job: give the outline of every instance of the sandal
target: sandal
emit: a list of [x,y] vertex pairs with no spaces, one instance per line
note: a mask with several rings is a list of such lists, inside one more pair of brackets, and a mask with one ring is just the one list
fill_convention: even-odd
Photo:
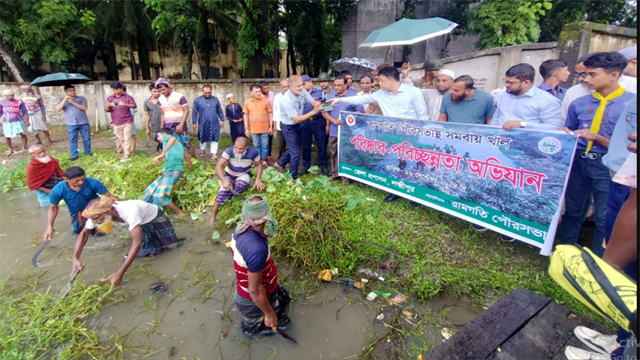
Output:
[[199,154],[201,158],[202,156],[203,158],[206,157],[206,153],[203,151]]
[[4,154],[4,155],[9,156],[13,155],[14,153],[15,152],[11,149],[7,150]]
[[219,158],[217,155],[213,155],[212,157],[212,161],[216,161],[220,159]]

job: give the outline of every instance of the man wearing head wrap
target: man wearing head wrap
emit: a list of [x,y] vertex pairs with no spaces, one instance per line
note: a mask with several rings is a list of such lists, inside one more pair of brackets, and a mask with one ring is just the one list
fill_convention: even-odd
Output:
[[26,106],[29,116],[29,121],[30,125],[27,129],[37,138],[37,145],[42,143],[39,135],[39,131],[44,132],[50,146],[52,142],[46,123],[46,112],[42,98],[39,94],[34,91],[30,85],[21,85],[20,89],[22,93],[19,98]]
[[72,261],[72,272],[84,269],[85,264],[80,261],[81,254],[90,233],[96,229],[106,234],[112,231],[113,225],[127,226],[132,240],[131,247],[120,269],[113,274],[101,280],[103,282],[109,281],[112,287],[120,285],[124,274],[136,257],[149,257],[158,255],[166,249],[172,249],[177,247],[182,243],[177,237],[170,221],[163,211],[155,205],[139,200],[115,201],[111,197],[104,196],[90,202],[82,213],[87,220],[75,243]]
[[231,246],[237,283],[235,298],[236,305],[243,316],[242,323],[243,332],[250,337],[276,335],[275,328],[285,329],[290,323],[290,319],[287,315],[290,299],[288,291],[277,283],[277,272],[269,246],[269,238],[276,236],[277,222],[271,215],[269,204],[264,195],[251,195],[244,202],[242,212],[242,219],[237,225],[232,236]]
[[0,101],[0,114],[2,117],[4,135],[8,149],[4,154],[8,156],[13,155],[13,152],[11,138],[20,135],[22,139],[22,151],[27,151],[27,140],[26,131],[28,126],[30,125],[28,112],[24,102],[21,101],[14,98],[14,92],[10,89],[5,89],[3,92],[4,99]]
[[47,155],[43,146],[39,144],[29,146],[28,150],[32,157],[27,166],[26,175],[27,185],[31,191],[35,191],[39,202],[41,206],[49,206],[50,202],[49,195],[54,186],[64,179],[65,174],[60,167],[59,162],[56,158]]
[[225,109],[225,113],[226,117],[230,124],[230,131],[233,144],[236,140],[239,136],[244,136],[245,132],[244,127],[244,115],[243,110],[241,105],[237,103],[236,99],[234,94],[227,94],[226,98],[229,102]]
[[55,220],[58,214],[58,208],[60,201],[64,200],[71,216],[72,231],[76,234],[80,233],[87,219],[82,216],[82,212],[91,200],[97,199],[99,194],[110,198],[117,201],[117,197],[110,193],[103,183],[91,177],[87,177],[83,169],[79,167],[71,167],[65,171],[64,180],[55,185],[51,191],[49,197],[50,203],[47,215],[48,219],[47,224],[47,229],[44,234],[44,239],[51,239],[55,231],[54,226]]

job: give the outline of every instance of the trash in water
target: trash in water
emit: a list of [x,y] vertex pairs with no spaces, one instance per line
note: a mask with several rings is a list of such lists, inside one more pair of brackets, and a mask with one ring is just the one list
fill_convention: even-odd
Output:
[[405,316],[409,318],[413,317],[413,313],[407,310],[403,310],[402,313]]
[[369,280],[365,278],[363,278],[359,281],[364,284],[368,283]]
[[365,286],[366,286],[364,282],[360,281],[354,283],[354,287],[358,289],[362,289],[361,290],[365,288]]
[[367,300],[372,301],[373,301],[379,296],[374,292],[370,292],[367,296]]
[[226,338],[228,335],[228,330],[229,329],[225,328],[221,331],[221,338]]
[[231,246],[231,243],[233,242],[229,241],[225,243],[225,247],[228,248],[232,247]]
[[404,303],[407,299],[407,296],[406,296],[402,294],[398,294],[392,299],[394,303],[399,305],[400,304]]
[[153,284],[150,288],[152,294],[162,294],[167,292],[167,285],[161,282],[159,283]]
[[330,271],[333,276],[337,276],[339,273],[339,272],[338,268],[334,268],[330,270]]
[[352,280],[345,279],[341,279],[337,281],[337,282],[341,285],[349,287],[355,287],[355,282]]
[[374,290],[372,291],[378,295],[385,297],[385,296],[388,297],[392,295],[392,293],[388,292],[383,292],[376,290]]
[[423,354],[419,354],[417,357],[417,360],[425,360],[425,356]]
[[372,270],[367,268],[362,268],[364,269],[360,269],[359,272],[360,274],[372,279],[378,278],[380,275],[376,272]]
[[442,329],[441,333],[444,338],[448,340],[453,334],[451,333],[450,329],[445,327],[445,328]]
[[376,318],[376,320],[381,321],[385,318],[385,317],[384,313],[379,314]]
[[328,269],[323,269],[325,270],[321,270],[318,274],[318,278],[323,281],[328,282],[330,282],[332,279],[332,275],[330,270]]

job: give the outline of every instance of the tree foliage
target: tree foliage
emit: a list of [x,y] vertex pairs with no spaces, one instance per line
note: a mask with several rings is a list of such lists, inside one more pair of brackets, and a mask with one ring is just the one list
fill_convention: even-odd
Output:
[[82,36],[86,35],[86,30],[94,25],[96,21],[96,15],[90,10],[79,8],[70,0],[25,0],[13,2],[4,1],[0,7],[0,35],[5,42],[13,46],[16,52],[20,53],[23,61],[31,65],[36,65],[42,62],[50,62],[63,69],[68,68],[68,62],[75,56],[76,50],[75,39]]
[[550,0],[537,0],[533,1],[519,0],[504,1],[500,0],[486,0],[469,12],[469,18],[468,29],[470,33],[480,35],[480,39],[476,46],[483,49],[536,42],[540,36],[541,30],[538,23],[540,16],[544,16],[553,6]]

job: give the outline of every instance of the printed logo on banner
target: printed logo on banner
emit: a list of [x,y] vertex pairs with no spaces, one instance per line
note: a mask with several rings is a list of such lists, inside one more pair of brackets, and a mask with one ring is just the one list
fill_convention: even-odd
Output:
[[538,145],[538,149],[543,153],[551,155],[558,153],[561,149],[562,147],[561,142],[557,139],[553,137],[545,137],[540,141]]
[[351,126],[355,125],[356,121],[355,117],[352,115],[348,115],[346,119],[346,121],[347,125]]

